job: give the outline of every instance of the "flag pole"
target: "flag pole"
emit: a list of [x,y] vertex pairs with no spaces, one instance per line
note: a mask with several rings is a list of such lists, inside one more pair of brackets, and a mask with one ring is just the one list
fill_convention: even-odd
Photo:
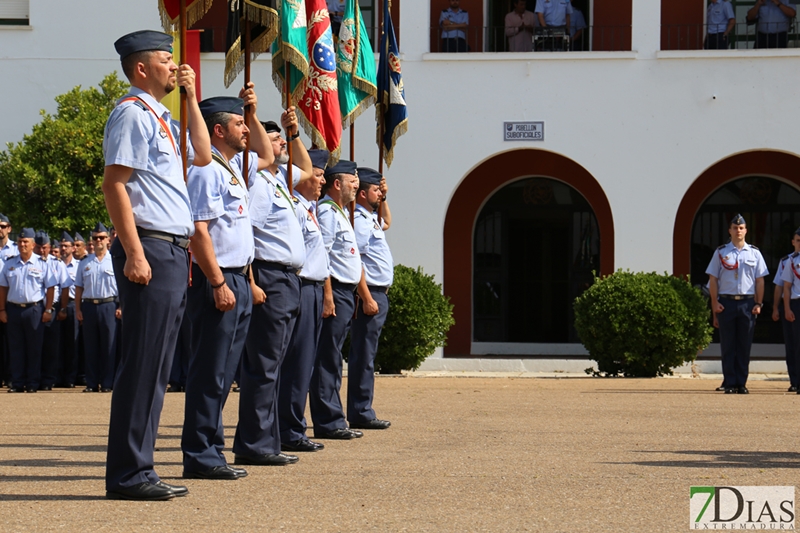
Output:
[[[244,16],[244,41],[244,89],[247,90],[250,82],[251,52],[250,23],[248,18]],[[246,186],[249,190],[249,163],[250,141],[250,134],[246,138],[246,146],[243,155],[243,172]],[[244,110],[245,114],[245,124],[248,125],[252,114],[252,109],[250,105],[246,105]]]
[[[354,125],[355,121],[353,120],[350,126],[350,160],[353,161],[355,160],[355,142]],[[355,207],[356,203],[354,198],[354,200],[350,202],[350,222],[352,227],[354,227],[354,217]]]
[[[293,157],[292,140],[289,139],[290,135],[286,131],[287,145],[288,160],[287,171],[287,184],[290,197],[293,193],[293,180],[292,173]],[[291,71],[290,62],[286,60],[285,67],[285,80],[286,102],[286,109],[288,110],[292,106],[290,77]],[[298,135],[299,133],[299,124],[298,126]]]
[[[181,155],[184,181],[188,184],[187,153],[188,137],[187,133],[188,127],[188,108],[186,91],[184,87],[180,87],[180,131]],[[180,0],[180,9],[179,32],[180,43],[179,47],[180,61],[181,64],[186,64],[187,59],[186,48],[187,28],[186,19],[187,15],[186,6],[186,0]]]
[[[382,94],[378,96],[377,106],[381,106],[380,110],[382,117],[379,124],[380,132],[378,172],[383,176],[384,148],[385,122],[385,115],[382,104]],[[386,40],[385,47],[386,47],[385,54],[378,54],[388,59],[388,40],[384,39],[385,29],[385,16],[382,16],[381,25],[381,38],[379,42]],[[378,223],[382,228],[382,218],[381,214],[383,205],[383,197],[380,198],[378,209]],[[389,77],[388,64],[386,70],[387,77]],[[381,10],[381,14],[383,14],[384,10]],[[387,83],[384,87],[388,87]],[[388,0],[384,0],[383,1],[388,2]]]

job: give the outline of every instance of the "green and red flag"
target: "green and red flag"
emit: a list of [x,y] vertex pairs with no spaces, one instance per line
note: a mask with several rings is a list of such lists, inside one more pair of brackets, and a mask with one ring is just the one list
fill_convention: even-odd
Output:
[[375,103],[377,92],[376,69],[374,55],[357,0],[346,0],[339,35],[337,50],[337,71],[339,104],[342,117],[342,129],[348,128],[362,112]]
[[245,51],[244,34],[244,27],[245,21],[250,21],[250,41],[251,59],[255,59],[259,54],[268,52],[278,33],[278,12],[274,0],[228,0],[228,15],[226,39],[226,58],[224,74],[224,83],[226,87],[230,86],[244,67],[244,55]]

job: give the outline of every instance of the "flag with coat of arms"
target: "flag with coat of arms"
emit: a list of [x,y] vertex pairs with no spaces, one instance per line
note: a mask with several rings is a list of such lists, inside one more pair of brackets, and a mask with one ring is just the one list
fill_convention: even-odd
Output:
[[339,103],[341,112],[343,129],[348,128],[362,112],[375,103],[377,92],[376,70],[373,50],[370,43],[362,15],[357,0],[346,0],[339,35],[337,50],[337,70]]
[[377,138],[378,145],[383,149],[385,163],[390,166],[394,156],[393,152],[397,139],[407,131],[408,125],[408,116],[397,43],[391,18],[389,0],[384,0],[384,30],[381,37],[379,62],[377,78],[378,86],[378,102],[376,106]]

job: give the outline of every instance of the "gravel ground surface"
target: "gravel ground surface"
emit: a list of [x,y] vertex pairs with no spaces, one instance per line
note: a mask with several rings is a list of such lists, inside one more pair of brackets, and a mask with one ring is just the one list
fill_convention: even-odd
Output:
[[[797,428],[800,396],[788,393],[785,378],[750,381],[750,395],[726,395],[713,391],[718,379],[627,379],[476,377],[378,377],[376,407],[379,417],[393,421],[390,430],[369,432],[355,441],[326,441],[322,452],[302,454],[299,464],[283,467],[248,467],[250,476],[234,481],[181,480],[180,439],[184,394],[167,394],[159,435],[156,468],[165,481],[183,483],[191,489],[188,497],[153,503],[107,501],[104,496],[104,466],[110,394],[84,394],[78,389],[30,394],[0,394],[0,523],[5,531],[315,531],[454,531],[640,532],[688,530],[690,485],[795,485],[798,478]],[[231,394],[225,413],[227,444],[232,443],[237,417],[238,394]]]

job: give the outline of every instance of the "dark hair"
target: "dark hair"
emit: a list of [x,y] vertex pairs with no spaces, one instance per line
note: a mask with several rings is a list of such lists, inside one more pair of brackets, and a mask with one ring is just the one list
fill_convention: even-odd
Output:
[[130,82],[133,77],[138,63],[147,63],[152,55],[153,51],[142,51],[138,52],[135,52],[127,56],[121,60],[121,65],[124,73]]
[[332,174],[328,176],[325,176],[325,182],[322,186],[321,195],[325,195],[332,185],[335,180],[341,180],[343,175],[344,174],[338,173],[336,174]]
[[213,132],[215,125],[220,124],[226,129],[233,116],[231,113],[223,112],[217,112],[210,115],[204,119],[210,136],[213,136]]

